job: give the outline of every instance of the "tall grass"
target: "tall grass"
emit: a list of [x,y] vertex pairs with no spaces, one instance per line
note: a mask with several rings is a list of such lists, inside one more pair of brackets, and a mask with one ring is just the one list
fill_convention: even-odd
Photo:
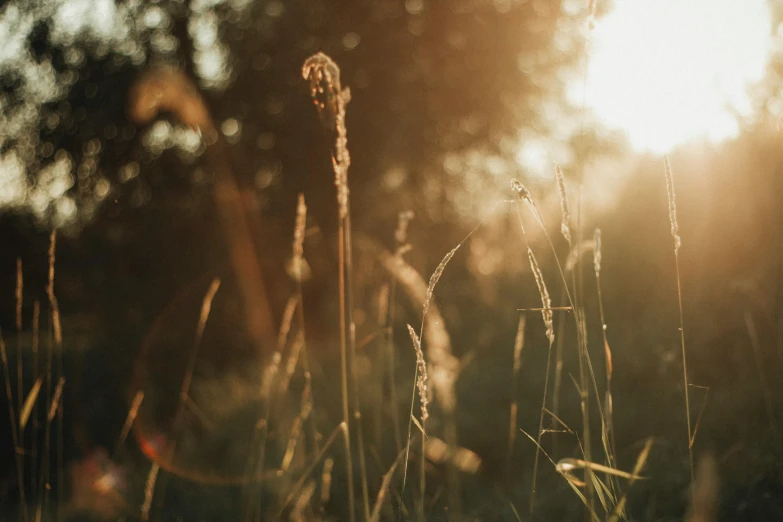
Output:
[[[478,466],[460,466],[458,459],[469,451],[458,447],[455,417],[458,411],[455,387],[461,363],[451,352],[450,339],[435,299],[435,290],[449,264],[482,223],[478,224],[459,244],[445,254],[427,282],[403,259],[411,214],[400,214],[393,253],[370,241],[352,238],[348,170],[350,164],[344,115],[350,92],[341,86],[338,66],[321,52],[306,61],[303,68],[321,121],[334,142],[330,144],[335,178],[338,225],[340,368],[339,388],[342,419],[322,444],[314,413],[314,386],[307,349],[302,285],[307,208],[303,194],[298,196],[292,246],[292,267],[295,289],[281,317],[275,349],[264,365],[259,394],[262,406],[241,484],[246,487],[241,500],[244,520],[261,520],[268,514],[262,510],[260,485],[267,458],[266,448],[273,419],[301,362],[305,382],[298,413],[289,426],[283,459],[270,470],[279,489],[272,511],[277,519],[307,520],[311,507],[323,518],[333,497],[334,445],[344,444],[348,520],[380,521],[389,500],[397,501],[397,518],[426,519],[428,458],[439,441],[443,457],[429,461],[445,462],[449,517],[460,519],[459,472],[475,472]],[[540,311],[545,330],[547,356],[537,434],[527,436],[536,445],[529,510],[534,517],[540,454],[545,457],[581,499],[589,519],[600,520],[592,495],[601,503],[606,521],[624,519],[628,489],[638,480],[649,455],[651,440],[639,453],[632,473],[618,469],[612,401],[613,364],[602,292],[602,237],[597,229],[591,241],[582,238],[581,209],[577,212],[578,227],[573,227],[564,172],[556,166],[555,179],[561,207],[560,232],[570,252],[564,270],[555,245],[530,191],[515,179],[511,185],[518,198],[513,203],[534,284],[541,301]],[[356,339],[353,252],[354,245],[371,254],[389,276],[383,347],[390,390],[392,429],[397,458],[378,463],[385,469],[371,507],[366,451],[363,435]],[[58,502],[63,500],[63,391],[65,383],[60,315],[54,290],[55,235],[50,236],[48,297],[51,310],[52,335],[47,358],[45,379],[37,370],[39,303],[34,304],[33,378],[25,401],[21,355],[17,363],[17,396],[14,402],[10,366],[2,336],[0,347],[24,521],[28,519],[24,482],[25,427],[30,423],[37,430],[36,404],[40,393],[46,396],[45,444],[35,485],[38,521],[48,506],[51,485],[50,440],[55,419]],[[138,512],[144,521],[163,513],[168,466],[176,459],[176,445],[183,428],[183,415],[192,402],[190,390],[199,349],[220,281],[215,278],[203,299],[194,340],[185,368],[169,443],[162,462],[151,462]],[[260,295],[240,289],[245,307],[257,307],[245,315],[249,335],[255,340],[267,339],[271,328],[266,322],[271,311],[263,286],[257,255],[251,254],[250,229],[225,233],[238,282],[248,279]],[[397,299],[404,296],[421,308],[421,324],[408,327],[415,357],[407,434],[403,443],[395,385],[394,307]],[[566,331],[565,317],[555,330],[555,311],[573,314],[579,370],[577,385],[581,411],[581,438],[558,417]],[[586,308],[582,280],[576,268],[587,250],[592,248],[605,375],[601,391],[588,350]],[[504,476],[511,483],[513,458],[519,426],[519,391],[527,316],[519,315],[514,345],[509,423]],[[691,425],[679,265],[680,240],[671,167],[665,158],[665,173],[676,268],[689,455],[693,474],[693,430]],[[544,272],[535,253],[522,210],[526,207],[545,237],[557,268],[562,302],[553,303]],[[545,416],[577,439],[582,454],[554,461],[542,446]],[[236,194],[230,171],[224,170],[218,179],[216,201],[226,230],[238,219],[247,219],[242,210],[228,210]],[[592,458],[590,411],[592,394],[597,403],[604,457]],[[131,404],[114,453],[120,453],[143,400],[144,390],[138,390]],[[418,486],[412,510],[406,505],[409,461],[419,446]],[[23,276],[21,262],[17,263],[16,324],[21,353]],[[201,112],[179,114],[180,120],[214,131],[205,106]],[[138,88],[169,92],[168,82],[183,82],[175,77],[145,79],[154,84]],[[354,455],[358,459],[361,507],[356,509]],[[430,421],[430,414],[441,419],[446,445],[431,433],[442,426]],[[151,109],[176,108],[176,102],[163,98]],[[227,170],[227,165],[217,152],[214,165]],[[300,446],[308,448],[304,458],[294,459]],[[553,396],[549,396],[551,373],[555,373]],[[399,469],[403,468],[399,489],[394,485]],[[628,481],[626,491],[620,496],[620,480]],[[137,95],[134,106],[139,110],[144,93]]]
[[685,409],[687,426],[689,462],[690,466],[691,479],[694,480],[693,437],[690,410],[689,387],[690,387],[688,377],[683,314],[679,251],[681,243],[677,218],[675,194],[673,176],[668,156],[664,156],[664,171],[666,183],[671,233],[673,239],[677,287],[679,318],[679,329],[681,344],[681,352],[683,368],[683,384],[685,403]]
[[353,397],[353,424],[356,430],[361,479],[364,520],[370,519],[369,498],[363,434],[359,401],[356,359],[355,325],[353,319],[353,264],[348,175],[350,156],[347,146],[347,132],[345,122],[345,108],[350,99],[350,89],[341,87],[340,78],[340,68],[324,53],[318,53],[305,60],[302,71],[303,77],[310,82],[311,95],[326,132],[335,134],[335,143],[330,145],[337,192],[338,220],[338,245],[340,320],[340,338],[342,374],[343,420],[345,424],[346,460],[349,488],[349,507],[351,520],[355,518],[354,507],[353,478],[349,402],[349,386],[348,365],[350,369]]

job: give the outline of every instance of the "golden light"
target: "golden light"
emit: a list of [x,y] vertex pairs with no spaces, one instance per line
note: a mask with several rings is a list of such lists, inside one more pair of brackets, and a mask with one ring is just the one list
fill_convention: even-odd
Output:
[[[598,121],[610,127],[625,130],[634,149],[662,153],[688,141],[705,138],[715,142],[735,136],[739,129],[734,114],[746,114],[750,109],[747,91],[749,84],[760,80],[764,74],[770,40],[770,15],[765,0],[617,0],[612,12],[598,20],[593,32],[584,100]],[[582,100],[581,84],[573,94],[580,104]]]

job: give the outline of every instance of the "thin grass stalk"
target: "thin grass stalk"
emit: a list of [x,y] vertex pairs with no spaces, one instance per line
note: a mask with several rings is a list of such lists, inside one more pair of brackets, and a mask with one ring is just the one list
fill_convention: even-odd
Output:
[[[340,81],[340,70],[333,60],[323,53],[317,53],[306,60],[303,66],[303,77],[310,82],[311,94],[325,130],[335,135],[335,141],[331,146],[332,160],[337,192],[338,218],[338,248],[340,309],[340,337],[343,378],[343,417],[347,427],[350,420],[347,371],[350,366],[354,402],[353,413],[357,436],[364,515],[365,520],[369,519],[369,497],[358,391],[358,381],[356,367],[355,325],[353,319],[353,274],[350,206],[348,182],[348,171],[350,164],[350,156],[347,146],[345,119],[345,107],[350,99],[350,90],[342,88]],[[350,429],[345,434],[348,449],[346,462],[349,482],[349,501],[352,521],[354,516],[353,474],[351,456]]]
[[[541,439],[543,434],[544,412],[546,408],[546,398],[551,370],[552,356],[552,349],[553,341],[549,341],[545,374],[544,390],[540,415],[536,442],[537,444],[537,448],[540,448]],[[539,461],[540,451],[537,449],[534,460],[533,479],[531,490],[531,497],[530,508],[531,516],[534,510],[537,479],[537,474]]]
[[[447,265],[460,247],[468,239],[466,238],[445,255],[430,278],[425,294],[425,298],[422,308],[422,319],[419,336],[409,324],[409,332],[416,346],[418,342],[418,349],[421,350],[420,344],[420,340],[423,336],[425,322],[430,303],[434,294],[434,289]],[[407,480],[407,473],[411,442],[413,414],[416,393],[418,386],[420,377],[420,368],[418,362],[414,374],[414,379],[413,390],[411,396],[411,401],[406,442],[403,477],[401,492],[399,497],[404,498],[404,494]],[[421,401],[424,406],[426,397]],[[424,459],[424,453],[422,453],[422,459]]]
[[[33,406],[31,415],[32,421],[32,445],[30,455],[30,480],[31,492],[35,494],[38,482],[38,468],[37,464],[38,452],[38,437],[39,423],[37,401]],[[33,307],[32,338],[32,374],[34,379],[38,380],[42,380],[39,374],[39,333],[40,311],[40,302],[36,300]]]
[[279,519],[282,514],[290,503],[296,498],[300,490],[307,480],[309,476],[314,470],[317,465],[340,434],[345,434],[347,430],[347,425],[342,421],[335,429],[325,442],[319,453],[297,482],[292,488],[278,511],[276,519]]
[[[452,453],[456,447],[456,426],[454,425],[453,412],[455,405],[454,383],[459,362],[451,353],[449,335],[438,323],[442,321],[439,311],[435,313],[440,319],[439,321],[427,320],[427,315],[431,305],[435,288],[446,267],[457,251],[482,226],[483,220],[471,230],[460,243],[445,255],[431,276],[423,296],[422,317],[418,338],[423,339],[426,326],[430,341],[428,351],[430,363],[438,369],[439,378],[434,381],[433,388],[438,392],[445,415],[445,427],[447,443]],[[408,424],[405,453],[403,477],[400,498],[404,497],[406,483],[412,431],[413,410],[415,402],[416,386],[419,375],[417,366],[415,371]],[[457,477],[453,466],[449,466],[447,473],[447,481],[449,485],[449,503],[451,515],[459,519],[461,509],[457,489]],[[418,281],[418,274],[410,268],[411,276],[406,277],[406,289],[412,297],[421,298],[417,289],[420,285]],[[402,264],[399,259],[391,271],[398,274]],[[403,513],[402,508],[399,514],[401,520]]]
[[[580,311],[578,297],[581,293],[582,282],[580,278],[576,280],[572,270],[573,297],[567,288],[567,281],[553,243],[548,233],[542,217],[529,191],[518,181],[514,179],[511,183],[511,188],[517,195],[519,200],[524,201],[536,218],[553,253],[559,273],[563,282],[567,297],[573,311],[577,330],[580,378],[580,399],[583,418],[583,435],[585,446],[585,458],[589,460],[591,455],[590,444],[589,414],[588,369],[591,376],[593,387],[598,395],[597,384],[587,350],[584,320]],[[586,495],[590,512],[594,512],[592,500],[592,471],[588,470],[589,479],[587,483]],[[534,468],[533,489],[531,493],[531,513],[534,508],[535,488],[538,460],[536,458]],[[581,236],[581,198],[577,210],[578,220],[577,241]],[[519,208],[515,205],[524,239],[527,245],[527,237]],[[543,421],[543,409],[539,420]],[[601,412],[600,399],[597,406]],[[548,357],[548,368],[552,359]],[[549,332],[552,326],[547,326]],[[550,351],[552,342],[550,338]],[[545,310],[548,305],[544,305]],[[601,415],[603,422],[603,413]]]
[[[172,428],[172,437],[167,449],[164,461],[167,465],[172,465],[176,452],[177,443],[183,427],[184,416],[193,374],[197,362],[203,336],[211,309],[212,301],[220,286],[220,278],[215,278],[211,283],[203,299],[198,323],[191,352],[187,362],[183,379],[180,388],[178,404]],[[161,481],[160,492],[156,499],[156,506],[159,511],[162,507],[165,499],[166,483],[165,479]],[[153,491],[155,486],[153,483]]]
[[[560,392],[562,384],[563,356],[563,349],[565,333],[565,326],[568,318],[561,318],[558,323],[558,330],[556,335],[555,354],[555,364],[554,379],[552,401],[552,410],[556,418],[559,414],[560,398]],[[560,303],[565,300],[566,288],[566,283],[561,283]],[[553,453],[557,455],[558,443],[557,445],[558,438],[553,436]],[[556,429],[556,421],[553,417],[551,426],[553,430]]]
[[408,330],[415,349],[417,362],[417,372],[416,386],[418,390],[420,403],[421,415],[420,427],[422,432],[421,444],[420,467],[420,497],[418,505],[418,509],[419,519],[424,522],[424,505],[426,482],[425,468],[426,462],[425,454],[426,434],[426,422],[429,416],[428,409],[428,400],[427,391],[428,381],[427,368],[422,349],[420,340],[412,326],[408,325]]
[[[42,454],[40,479],[38,488],[37,503],[36,522],[41,522],[42,512],[48,509],[49,492],[50,488],[49,480],[50,474],[50,452],[51,424],[47,419],[45,423],[44,432],[44,449]],[[52,330],[53,326],[50,320],[50,328],[47,345],[46,374],[46,392],[47,402],[45,412],[49,410],[51,401],[53,348],[54,344]]]
[[[606,321],[602,294],[601,271],[602,254],[601,229],[596,229],[594,233],[594,244],[593,257],[600,319],[603,344],[604,344],[606,386],[605,395],[605,405],[603,409],[604,419],[605,444],[609,450],[607,453],[608,461],[610,467],[616,467],[616,452],[613,417],[612,392],[612,380],[613,370],[612,355],[607,334],[607,325]],[[615,486],[615,481],[610,479],[610,485]]]
[[344,245],[346,249],[344,258],[346,278],[346,318],[348,326],[350,359],[350,367],[352,379],[354,400],[353,417],[355,422],[361,479],[362,497],[364,512],[364,521],[369,520],[370,516],[369,491],[368,486],[366,458],[365,454],[363,430],[358,383],[358,371],[356,365],[356,331],[353,316],[354,303],[353,280],[352,241],[350,211],[345,217],[345,241]]
[[9,412],[9,418],[11,427],[16,465],[20,505],[22,512],[23,520],[26,522],[28,517],[26,506],[23,477],[22,456],[22,452],[19,446],[18,429],[13,404],[13,396],[11,388],[10,373],[6,347],[2,334],[0,332],[0,358],[2,362],[5,380],[5,388],[6,396]]
[[505,475],[507,484],[511,484],[511,472],[513,453],[516,440],[518,408],[518,381],[521,368],[521,356],[524,345],[524,341],[526,317],[523,312],[519,317],[513,352],[513,365],[511,391],[511,399],[509,417],[509,432],[507,450]]
[[[48,252],[48,277],[47,294],[50,305],[54,340],[54,347],[57,351],[57,371],[58,379],[63,379],[63,348],[61,320],[58,303],[54,290],[56,254],[56,230],[53,229],[50,235],[50,244]],[[57,465],[58,503],[62,503],[64,487],[63,445],[63,407],[60,401],[57,412],[56,444],[57,458]],[[47,419],[47,425],[51,424],[51,414]],[[51,357],[50,355],[49,368],[51,374]],[[48,497],[49,488],[45,493]],[[62,511],[58,508],[58,513]]]
[[[304,246],[304,238],[306,229],[307,211],[304,195],[300,193],[298,197],[297,212],[293,247],[295,263],[296,289],[299,304],[297,310],[296,316],[301,342],[301,357],[305,380],[305,386],[312,391],[312,375],[310,367],[306,338],[303,292],[302,287],[302,269]],[[311,415],[309,421],[311,441],[314,454],[318,454],[317,420],[315,415]],[[312,408],[315,408],[314,400],[311,392],[310,397]]]
[[[427,284],[418,272],[399,255],[393,254],[368,238],[362,236],[361,243],[363,251],[372,253],[384,269],[393,279],[403,293],[414,305],[418,305],[422,314],[422,330],[429,342],[426,348],[427,358],[433,374],[432,389],[440,402],[446,442],[451,452],[457,448],[456,427],[454,421],[454,410],[456,403],[454,384],[460,364],[458,359],[452,355],[449,335],[444,325],[444,321],[436,302],[431,301],[434,287],[448,262],[456,251],[456,247],[447,254]],[[446,472],[449,511],[452,516],[458,518],[461,511],[459,499],[459,477],[454,466],[449,462]],[[410,445],[413,413],[416,395],[416,382],[418,378],[418,367],[415,368],[413,380],[407,437],[404,448],[405,452],[403,480],[401,491],[396,497],[402,499],[407,481],[407,468]],[[463,240],[460,244],[464,244],[481,225],[481,222]],[[403,518],[405,509],[404,504],[398,515]]]
[[389,386],[389,398],[391,405],[391,417],[395,447],[398,453],[402,450],[402,445],[396,386],[396,359],[394,341],[394,327],[396,302],[397,286],[396,278],[392,278],[389,286],[388,307],[385,338],[387,370],[387,375]]
[[370,522],[378,522],[380,518],[380,511],[383,506],[394,474],[398,466],[404,455],[404,451],[400,450],[397,457],[387,472],[383,475],[382,483],[377,495],[376,501],[371,515]]
[[21,427],[21,431],[23,432],[31,416],[32,410],[37,400],[42,382],[42,381],[39,377],[34,383],[24,402],[24,404],[19,417],[19,424]]
[[[514,207],[519,221],[523,240],[528,252],[528,256],[542,300],[542,315],[547,331],[550,353],[554,335],[549,324],[547,324],[547,319],[551,317],[552,311],[547,309],[551,307],[551,303],[546,303],[548,296],[542,293],[543,279],[536,270],[538,266],[529,244],[526,231],[518,205],[515,203]],[[540,450],[540,442],[543,425],[544,410],[546,403],[546,393],[548,386],[549,373],[551,360],[551,354],[547,354],[547,368],[545,374],[545,380],[544,393],[536,442],[537,450],[534,458],[533,477],[531,486],[530,509],[530,515],[534,513],[535,498]],[[511,188],[518,194],[519,198],[532,203],[532,198],[526,188],[516,180],[511,180]]]
[[145,485],[144,501],[141,507],[141,520],[149,520],[149,515],[158,476],[160,469],[160,467],[157,462],[153,462],[149,471]]
[[[391,277],[389,288],[386,329],[386,343],[387,365],[389,384],[391,408],[391,414],[394,433],[395,446],[398,453],[402,450],[399,415],[396,388],[396,378],[394,336],[394,329],[397,287],[397,277]],[[395,231],[395,261],[402,262],[403,249],[407,243],[407,233],[408,225],[413,216],[413,212],[399,212],[397,227]]]
[[[21,258],[17,258],[16,286],[15,291],[15,323],[17,335],[16,343],[17,373],[17,387],[18,415],[22,415],[24,396],[24,389],[22,331],[23,288],[23,270]],[[18,440],[23,453],[27,453],[24,434],[24,423],[20,422],[18,427],[19,431]],[[21,458],[22,471],[21,473],[24,477],[24,471],[25,459]],[[24,483],[21,483],[19,487],[24,488]]]
[[694,463],[692,445],[692,430],[690,410],[689,387],[687,369],[687,362],[684,329],[681,282],[680,271],[679,250],[681,246],[681,242],[676,212],[676,199],[673,180],[673,176],[668,156],[664,156],[664,160],[665,174],[671,231],[674,244],[675,267],[677,286],[679,317],[679,323],[683,368],[683,379],[686,417],[688,437],[688,446],[691,481],[694,481]]
[[[531,486],[530,511],[532,516],[535,506],[535,500],[540,452],[540,444],[543,431],[544,414],[551,370],[552,354],[552,347],[554,342],[553,317],[551,309],[551,303],[544,279],[528,241],[526,232],[519,207],[515,203],[515,210],[520,224],[520,228],[527,251],[530,264],[542,301],[542,315],[547,330],[548,348],[544,387],[536,441],[537,450],[534,458],[533,477]],[[526,188],[516,180],[512,180],[511,186],[517,193],[521,199],[527,202],[529,206],[537,211],[530,195]]]
[[261,514],[260,506],[257,501],[260,494],[255,486],[256,477],[261,477],[265,466],[266,444],[269,428],[272,405],[272,391],[274,387],[274,382],[277,377],[281,361],[281,351],[279,349],[272,354],[271,360],[263,371],[260,394],[262,411],[258,422],[255,427],[250,456],[247,461],[246,478],[247,489],[245,493],[245,521],[260,520]]
[[339,313],[340,321],[340,342],[342,407],[346,453],[346,464],[350,517],[351,522],[355,521],[355,494],[353,488],[354,483],[351,440],[350,435],[350,422],[348,386],[348,353],[346,331],[346,321],[344,255],[345,257],[345,237],[344,224],[341,219],[338,232],[338,263],[340,267],[338,277],[340,309]]
[[135,394],[130,406],[124,423],[119,436],[115,444],[114,453],[115,456],[119,455],[123,448],[128,435],[129,434],[135,420],[144,397],[144,392],[140,390]]
[[[584,180],[586,159],[585,139],[585,127],[587,116],[587,97],[588,65],[591,43],[591,31],[594,25],[596,1],[590,0],[586,20],[587,30],[584,46],[584,54],[582,64],[582,98],[582,113],[579,136],[579,152],[578,156],[579,176],[577,208],[577,244],[583,239],[582,182]],[[589,355],[585,336],[586,326],[581,328],[577,323],[577,331],[579,347],[580,377],[582,392],[583,431],[585,454],[585,459],[591,462],[591,442],[589,428],[589,398],[585,396],[587,393],[586,378],[584,366],[585,358],[589,364]],[[579,264],[576,275],[576,283],[574,287],[574,300],[577,305],[584,305],[584,286],[583,266]],[[593,471],[587,468],[586,495],[588,512],[594,514],[593,481]],[[595,377],[590,363],[590,369],[595,386]],[[598,403],[601,408],[599,395],[597,395]],[[575,318],[578,315],[575,307]]]
[[[589,400],[587,373],[587,367],[590,363],[585,334],[584,316],[580,317],[579,310],[583,310],[584,296],[584,287],[583,266],[580,262],[575,269],[576,279],[574,290],[574,297],[577,305],[574,316],[577,320],[577,329],[579,353],[579,365],[580,395],[583,426],[583,451],[586,461],[592,461],[592,446],[590,429]],[[585,472],[586,478],[585,496],[587,500],[587,508],[590,513],[595,513],[594,492],[594,474],[592,469],[588,468]],[[577,241],[581,241],[583,236],[582,193],[582,187],[580,182],[578,191],[577,218]],[[593,382],[595,386],[595,377],[590,364],[590,370],[593,376]]]
[[320,506],[320,513],[323,519],[325,517],[325,506],[329,501],[331,494],[332,472],[334,461],[332,458],[327,458],[324,462],[321,477]]

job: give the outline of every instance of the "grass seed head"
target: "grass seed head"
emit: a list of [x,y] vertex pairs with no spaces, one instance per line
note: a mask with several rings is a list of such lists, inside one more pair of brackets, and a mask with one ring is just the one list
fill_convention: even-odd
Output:
[[681,240],[679,232],[676,209],[675,193],[672,172],[668,156],[664,156],[665,170],[665,174],[669,207],[669,215],[671,227],[671,233],[674,240],[674,244],[675,252],[677,252],[681,246]]
[[566,188],[563,174],[559,165],[555,165],[555,171],[560,199],[562,221],[561,219],[561,233],[569,244],[571,243],[571,236],[569,222],[570,224],[570,216]]
[[412,326],[408,325],[408,330],[414,345],[416,353],[418,374],[417,383],[416,382],[419,395],[421,407],[421,421],[423,426],[428,418],[428,401],[427,386],[428,382],[427,367],[419,338]]
[[551,345],[554,341],[553,314],[551,307],[551,301],[544,279],[543,275],[532,250],[528,247],[528,257],[542,301],[542,314],[546,330],[546,335]]
[[600,274],[602,259],[602,253],[601,249],[602,245],[602,239],[601,241],[602,234],[600,229],[596,228],[594,232],[593,247],[593,253],[594,265],[596,276]]
[[514,178],[511,180],[510,184],[512,191],[516,194],[518,198],[526,202],[531,205],[533,204],[532,196],[527,188],[518,180]]

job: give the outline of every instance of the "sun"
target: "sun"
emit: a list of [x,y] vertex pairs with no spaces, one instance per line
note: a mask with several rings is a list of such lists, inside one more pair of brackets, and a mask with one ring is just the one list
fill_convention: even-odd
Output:
[[599,122],[609,127],[625,131],[634,150],[663,153],[691,140],[704,139],[717,142],[737,135],[738,127],[735,115],[750,112],[747,86],[762,79],[765,71],[770,43],[771,16],[764,0],[616,0],[613,11],[598,20],[592,32],[585,91],[573,94],[583,100]]

